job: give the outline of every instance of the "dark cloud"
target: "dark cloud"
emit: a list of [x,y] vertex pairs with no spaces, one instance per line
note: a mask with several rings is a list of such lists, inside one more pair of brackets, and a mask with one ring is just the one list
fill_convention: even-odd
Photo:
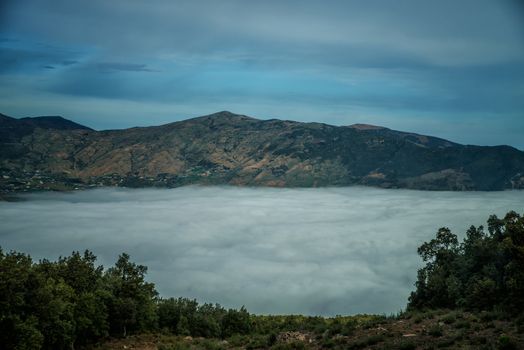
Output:
[[78,61],[74,60],[66,60],[64,61],[63,61],[60,63],[64,66],[68,66],[73,65],[78,63]]
[[354,48],[354,54],[376,48],[398,54],[411,60],[449,65],[494,62],[522,59],[523,50],[520,30],[520,18],[513,13],[513,8],[507,4],[484,1],[442,1],[435,4],[412,1],[383,2],[332,1],[329,6],[320,6],[316,1],[267,1],[255,4],[237,0],[216,2],[212,1],[157,1],[153,7],[149,2],[107,1],[42,1],[38,3],[20,0],[13,4],[6,27],[18,32],[39,33],[41,37],[65,42],[82,43],[109,50],[113,55],[130,54],[142,56],[163,54],[226,55],[233,53],[246,54],[263,62],[266,57],[280,53],[284,56],[294,56],[298,59],[305,58],[304,48],[319,55],[322,51],[327,59],[335,52],[321,50],[328,46],[339,48]]
[[159,72],[142,64],[113,63],[83,64],[56,79],[48,88],[53,91],[68,95],[126,99],[137,101],[177,102],[184,101],[226,101],[234,103],[253,97],[272,101],[276,104],[292,103],[321,106],[346,105],[394,110],[407,110],[448,113],[453,112],[508,113],[524,109],[522,94],[524,87],[524,65],[483,66],[466,69],[454,67],[413,68],[391,69],[385,76],[375,71],[356,70],[342,76],[330,75],[328,71],[324,75],[283,69],[276,71],[268,68],[247,71],[241,66],[221,67],[222,72],[214,72],[215,68],[197,65],[188,67],[165,66],[161,69],[166,73],[148,78],[141,75],[107,75],[99,73],[130,72]]
[[96,66],[100,71],[105,73],[107,72],[118,71],[141,72],[154,72],[154,70],[147,68],[146,64],[119,63],[113,62],[104,62],[96,64]]
[[40,66],[46,62],[50,62],[50,56],[43,53],[29,50],[12,49],[8,48],[2,48],[0,58],[0,72],[10,72],[31,64]]
[[445,225],[462,236],[470,224],[482,225],[490,214],[502,215],[511,209],[523,212],[524,191],[488,192],[427,192],[365,188],[291,189],[248,188],[187,187],[171,190],[138,190],[108,189],[71,193],[28,194],[26,202],[0,203],[0,238],[3,250],[15,249],[30,253],[36,258],[53,258],[68,254],[73,250],[92,249],[105,266],[112,264],[121,251],[129,252],[135,261],[149,266],[149,279],[155,282],[161,295],[195,297],[202,301],[218,302],[228,307],[246,306],[249,310],[258,313],[299,313],[328,315],[362,313],[394,313],[405,306],[421,263],[416,253],[417,246],[433,237],[438,228]]
[[38,45],[34,47],[23,47],[26,45],[21,45],[21,47],[17,47],[17,45],[10,46],[10,41],[5,44],[7,45],[0,48],[0,73],[33,73],[33,71],[45,66],[55,66],[57,65],[66,66],[71,64],[64,64],[64,62],[77,62],[70,57],[77,57],[79,54],[67,50],[52,48],[47,48],[41,45]]

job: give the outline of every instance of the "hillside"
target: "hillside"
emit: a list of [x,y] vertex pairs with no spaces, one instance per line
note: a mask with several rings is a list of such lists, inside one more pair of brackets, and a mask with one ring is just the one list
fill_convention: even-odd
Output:
[[462,145],[434,137],[396,131],[381,127],[361,124],[341,126],[280,120],[261,120],[228,112],[219,113],[154,127],[138,127],[120,130],[96,131],[59,117],[48,117],[16,119],[0,114],[0,164],[2,192],[41,189],[66,189],[105,185],[138,187],[147,186],[174,187],[189,184],[223,184],[257,186],[300,187],[357,185],[428,190],[499,190],[524,187],[524,152],[508,146],[489,147]]
[[31,117],[21,118],[20,121],[24,122],[36,128],[50,129],[63,130],[92,130],[91,128],[84,126],[59,116],[42,116],[38,117]]

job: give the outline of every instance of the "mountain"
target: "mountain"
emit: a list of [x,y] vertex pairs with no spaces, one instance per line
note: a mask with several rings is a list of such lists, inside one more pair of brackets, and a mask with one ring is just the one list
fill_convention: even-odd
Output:
[[68,130],[92,130],[91,128],[84,126],[59,116],[42,116],[38,117],[31,117],[21,118],[20,120],[36,128],[37,127],[45,129]]
[[15,143],[19,143],[22,137],[33,133],[36,128],[60,130],[92,130],[92,129],[61,117],[57,116],[47,116],[16,119],[0,113],[0,146],[5,146],[5,144]]
[[462,145],[438,138],[369,125],[334,126],[320,123],[306,123],[283,120],[261,120],[224,111],[210,115],[154,127],[138,127],[121,130],[96,131],[62,118],[52,117],[15,119],[0,114],[0,169],[4,180],[0,184],[3,191],[31,189],[59,189],[102,185],[174,187],[189,184],[222,184],[260,186],[297,187],[367,185],[388,188],[406,188],[426,190],[499,190],[524,187],[524,152],[508,146],[491,147]]

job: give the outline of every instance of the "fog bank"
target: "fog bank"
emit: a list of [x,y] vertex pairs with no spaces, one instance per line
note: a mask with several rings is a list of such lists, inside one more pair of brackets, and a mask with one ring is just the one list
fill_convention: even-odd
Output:
[[154,281],[161,296],[185,296],[208,302],[217,302],[227,307],[246,306],[250,312],[283,314],[292,313],[329,315],[363,313],[389,313],[398,311],[405,306],[421,263],[415,249],[423,242],[433,237],[438,227],[447,226],[461,237],[471,224],[481,225],[492,212],[502,217],[509,209],[524,213],[524,191],[489,192],[430,192],[365,188],[284,189],[219,187],[186,187],[170,190],[138,189],[102,189],[71,193],[27,194],[21,202],[0,202],[0,244],[4,250],[12,249],[29,253],[35,258],[55,259],[60,255],[68,255],[74,250],[90,249],[97,255],[101,264],[112,265],[120,252],[129,252],[133,261],[149,266],[148,280]]

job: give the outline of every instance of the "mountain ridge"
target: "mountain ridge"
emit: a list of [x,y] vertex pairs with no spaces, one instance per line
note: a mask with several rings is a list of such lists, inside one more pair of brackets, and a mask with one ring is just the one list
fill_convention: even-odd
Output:
[[439,138],[364,124],[341,126],[274,119],[264,120],[225,111],[157,126],[97,131],[63,118],[17,119],[1,115],[0,123],[0,170],[10,181],[0,183],[2,191],[14,190],[11,179],[16,178],[27,185],[27,177],[37,172],[51,178],[60,179],[60,183],[74,180],[75,187],[106,185],[139,187],[146,186],[174,187],[190,184],[298,187],[365,185],[387,188],[406,188],[426,190],[499,190],[524,187],[524,153],[510,146],[483,146],[463,145]]
[[71,130],[93,130],[93,129],[64,118],[60,116],[40,116],[36,117],[25,117],[18,120],[20,120],[28,123],[35,127],[46,129]]

